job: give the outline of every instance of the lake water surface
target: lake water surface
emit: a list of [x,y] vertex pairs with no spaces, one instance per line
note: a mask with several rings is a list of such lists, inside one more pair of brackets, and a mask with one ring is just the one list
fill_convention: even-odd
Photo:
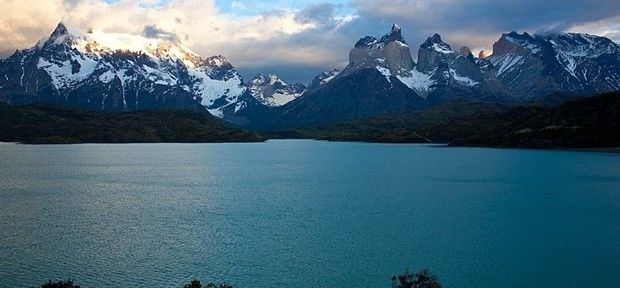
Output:
[[236,287],[389,287],[391,274],[428,267],[448,287],[618,287],[620,281],[620,154],[560,151],[514,150],[306,141],[271,141],[253,144],[156,144],[39,146],[0,144],[0,287],[31,287],[51,279],[73,278],[83,287],[179,287],[195,276],[204,281],[226,281]]

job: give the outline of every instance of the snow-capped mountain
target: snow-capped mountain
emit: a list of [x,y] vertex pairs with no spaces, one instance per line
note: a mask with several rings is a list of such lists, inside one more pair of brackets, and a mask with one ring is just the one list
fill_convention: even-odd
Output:
[[206,109],[220,118],[243,108],[246,104],[243,99],[246,89],[240,76],[232,65],[222,56],[203,58],[173,39],[150,38],[143,36],[92,31],[88,33],[83,33],[61,22],[49,37],[40,41],[34,47],[17,52],[8,58],[0,61],[0,95],[8,102],[14,104],[45,103],[107,111],[130,111],[155,108],[178,108],[200,110]]
[[277,75],[271,74],[269,75],[259,74],[247,84],[250,94],[256,99],[263,104],[272,107],[276,107],[281,106],[300,97],[305,92],[306,88],[302,83],[296,83],[290,84],[281,79]]
[[612,91],[620,90],[620,45],[604,37],[574,33],[566,33],[546,35],[531,35],[527,33],[520,34],[515,32],[503,35],[494,45],[493,54],[487,58],[495,67],[494,71],[497,78],[509,91],[517,97],[527,100],[540,100],[552,94],[576,94],[587,95]]

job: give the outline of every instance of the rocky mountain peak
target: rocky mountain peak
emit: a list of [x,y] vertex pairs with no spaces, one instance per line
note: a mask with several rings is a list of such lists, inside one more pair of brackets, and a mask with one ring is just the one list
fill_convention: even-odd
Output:
[[48,45],[57,45],[69,42],[73,40],[81,39],[85,38],[84,34],[75,29],[63,22],[59,22],[57,26],[46,40],[42,40],[39,45],[43,44]]
[[399,41],[405,44],[406,44],[406,42],[402,36],[401,28],[395,23],[394,23],[391,28],[390,32],[382,37],[380,41],[380,42],[385,43],[393,42],[395,41]]
[[343,75],[347,75],[360,69],[370,68],[371,69],[377,69],[381,71],[389,71],[390,74],[396,76],[404,73],[407,74],[412,70],[415,65],[411,57],[410,49],[403,38],[400,27],[394,23],[389,33],[385,35],[379,40],[371,36],[367,36],[359,40],[349,54],[349,66],[343,71]]
[[63,22],[59,22],[53,32],[51,33],[50,38],[56,38],[60,36],[65,35],[69,33],[69,31],[67,27]]
[[454,53],[451,48],[447,43],[443,42],[441,36],[436,33],[430,37],[428,37],[426,41],[419,47],[422,49],[433,50],[438,52],[443,53],[449,54]]
[[428,38],[420,47],[418,51],[418,70],[425,72],[429,72],[435,69],[439,64],[444,63],[451,63],[457,55],[451,48],[447,43],[443,42],[440,35],[436,33]]
[[362,38],[355,44],[354,48],[364,48],[364,47],[376,49],[381,49],[390,43],[395,42],[399,42],[405,45],[407,44],[402,35],[401,28],[397,24],[393,24],[389,33],[386,34],[379,39],[375,37],[371,36],[366,36]]

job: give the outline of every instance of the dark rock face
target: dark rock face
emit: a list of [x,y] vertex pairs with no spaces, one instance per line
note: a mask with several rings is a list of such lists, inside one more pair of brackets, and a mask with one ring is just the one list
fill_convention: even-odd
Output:
[[278,109],[281,116],[280,127],[299,127],[332,122],[345,121],[394,112],[418,110],[426,107],[425,101],[393,76],[388,78],[375,69],[362,69],[340,78],[329,82],[319,88],[310,95],[302,97]]

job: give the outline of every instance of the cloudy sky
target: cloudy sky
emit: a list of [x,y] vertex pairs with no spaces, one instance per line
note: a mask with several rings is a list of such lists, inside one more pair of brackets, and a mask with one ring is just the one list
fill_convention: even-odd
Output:
[[290,0],[44,0],[0,0],[0,57],[6,57],[18,49],[32,46],[38,40],[50,34],[59,21],[63,20],[85,31],[91,28],[113,32],[159,35],[166,37],[173,35],[202,56],[225,55],[246,78],[258,73],[279,73],[285,80],[306,82],[319,72],[333,68],[343,68],[346,64],[349,50],[358,39],[366,35],[382,36],[395,21],[403,27],[403,35],[412,47],[418,47],[430,34],[439,33],[455,50],[464,45],[471,47],[475,52],[481,49],[489,50],[502,33],[512,31],[539,33],[554,31],[584,32],[605,36],[617,42],[620,40],[620,0],[358,0],[312,1]]

